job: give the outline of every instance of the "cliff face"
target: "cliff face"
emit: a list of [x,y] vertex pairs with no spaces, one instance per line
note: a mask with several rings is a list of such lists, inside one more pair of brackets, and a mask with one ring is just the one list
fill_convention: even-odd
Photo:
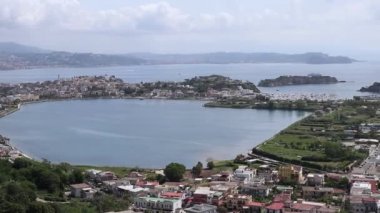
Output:
[[335,77],[325,76],[281,76],[275,79],[266,79],[259,82],[258,86],[263,87],[274,87],[283,86],[294,85],[315,84],[331,84],[338,83],[338,81]]
[[373,83],[373,85],[367,87],[363,87],[359,90],[362,92],[367,92],[380,93],[380,82],[377,82]]

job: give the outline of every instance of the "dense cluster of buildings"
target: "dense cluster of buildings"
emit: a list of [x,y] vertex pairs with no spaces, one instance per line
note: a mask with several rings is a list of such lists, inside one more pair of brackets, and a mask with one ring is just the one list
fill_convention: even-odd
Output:
[[[137,212],[170,213],[180,212],[193,213],[213,213],[218,211],[222,208],[232,212],[255,213],[284,213],[288,212],[321,213],[340,212],[344,209],[350,212],[368,213],[373,212],[380,212],[380,194],[378,187],[380,172],[380,150],[378,137],[380,133],[380,123],[366,123],[343,130],[345,140],[342,144],[348,147],[369,150],[369,157],[358,166],[353,168],[350,174],[340,174],[320,173],[305,171],[303,167],[287,164],[264,162],[265,164],[250,166],[250,162],[246,162],[247,166],[240,166],[232,170],[218,172],[211,170],[207,173],[202,173],[198,178],[188,177],[184,178],[183,182],[166,182],[161,184],[157,181],[148,180],[145,174],[134,171],[123,177],[117,177],[113,172],[90,169],[86,171],[86,179],[84,183],[70,185],[70,196],[87,200],[95,199],[96,193],[107,193],[119,197],[127,197],[133,200],[132,209]],[[215,76],[196,78],[182,82],[126,83],[114,76],[82,76],[65,79],[33,83],[12,84],[0,84],[0,113],[11,106],[17,106],[21,103],[53,99],[112,98],[157,98],[178,99],[193,98],[211,99],[234,97],[255,97],[257,91],[243,82]],[[8,144],[8,139],[0,136],[0,158],[6,158],[12,160],[23,155]],[[320,110],[315,112],[312,116],[320,117],[332,110],[328,108],[324,111]],[[357,138],[361,134],[373,134],[374,138]],[[209,83],[214,82],[216,77],[219,83]],[[163,171],[154,171],[159,175]],[[326,131],[313,129],[311,131]]]
[[[143,173],[132,172],[125,177],[117,177],[111,172],[105,172],[91,169],[85,172],[89,180],[85,183],[71,185],[71,196],[86,199],[93,199],[95,192],[102,192],[111,193],[117,196],[127,196],[133,200],[132,210],[136,212],[162,212],[173,213],[177,212],[196,213],[216,213],[222,208],[229,212],[258,213],[281,213],[292,212],[315,213],[331,213],[340,212],[347,208],[349,212],[380,212],[380,193],[377,186],[378,180],[375,176],[355,175],[346,175],[327,173],[309,173],[305,174],[302,167],[293,165],[262,165],[256,168],[245,166],[240,166],[234,171],[213,172],[205,169],[200,178],[185,177],[183,182],[166,182],[162,184],[156,181],[148,181]],[[154,172],[161,174],[163,172],[158,170]],[[343,182],[347,185],[339,184]]]
[[[18,102],[26,102],[50,99],[67,99],[94,98],[98,97],[109,98],[137,97],[142,98],[171,98],[169,99],[202,98],[211,99],[221,97],[244,97],[255,96],[257,90],[248,88],[244,85],[254,86],[253,84],[236,80],[221,76],[208,76],[197,78],[182,82],[168,82],[138,83],[126,83],[122,80],[113,76],[79,76],[79,77],[32,83],[8,84],[0,84],[0,104],[8,104]],[[217,77],[220,82],[218,85],[214,85],[212,80]],[[210,77],[212,79],[207,81]]]
[[13,161],[17,158],[22,157],[26,157],[23,153],[18,150],[10,145],[9,140],[9,139],[1,135],[0,136],[0,159],[7,159]]

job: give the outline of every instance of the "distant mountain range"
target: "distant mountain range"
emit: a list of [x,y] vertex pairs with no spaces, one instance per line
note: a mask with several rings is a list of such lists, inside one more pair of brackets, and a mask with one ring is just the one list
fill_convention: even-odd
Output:
[[111,66],[143,65],[152,64],[217,64],[240,63],[295,63],[318,64],[333,64],[352,63],[357,61],[354,59],[342,56],[330,56],[326,54],[320,53],[288,54],[270,53],[251,53],[225,52],[194,54],[164,54],[142,53],[118,54],[119,55],[84,53],[73,53],[69,52],[45,50],[40,48],[23,45],[11,42],[0,42],[0,70],[25,69],[48,67],[88,67]]
[[127,54],[127,56],[132,56],[143,59],[151,63],[160,64],[196,64],[200,63],[213,64],[241,63],[295,63],[318,64],[331,64],[338,63],[336,64],[349,63],[355,62],[357,61],[348,57],[340,56],[330,56],[326,54],[322,53],[314,53],[292,54],[270,53],[250,53],[228,52],[217,52],[215,53],[193,54],[161,54],[143,53]]
[[21,54],[24,53],[48,53],[53,51],[45,50],[41,49],[36,47],[28,46],[12,42],[0,42],[0,54],[7,53]]

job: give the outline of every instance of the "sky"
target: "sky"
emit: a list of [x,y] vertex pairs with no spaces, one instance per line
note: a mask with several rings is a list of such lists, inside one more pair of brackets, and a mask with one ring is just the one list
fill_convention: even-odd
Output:
[[380,0],[233,0],[164,0],[160,1],[146,0],[0,0],[0,41],[11,41],[53,50],[60,50],[78,52],[117,53],[145,52],[166,53],[196,53],[221,51],[232,52],[276,52],[287,53],[324,52],[333,55],[345,55],[365,60],[378,58],[380,54]]

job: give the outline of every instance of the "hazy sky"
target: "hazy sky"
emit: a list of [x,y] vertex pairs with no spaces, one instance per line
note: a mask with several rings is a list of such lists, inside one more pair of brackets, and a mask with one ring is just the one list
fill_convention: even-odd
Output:
[[363,59],[380,57],[380,0],[242,0],[165,0],[161,1],[145,0],[0,0],[0,41],[13,41],[49,49],[88,52],[118,53],[135,52],[187,53],[221,51],[266,52],[274,52],[295,53],[313,51],[319,51],[337,55],[347,55]]

